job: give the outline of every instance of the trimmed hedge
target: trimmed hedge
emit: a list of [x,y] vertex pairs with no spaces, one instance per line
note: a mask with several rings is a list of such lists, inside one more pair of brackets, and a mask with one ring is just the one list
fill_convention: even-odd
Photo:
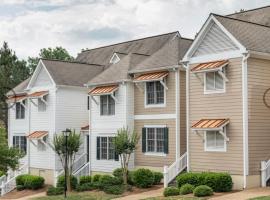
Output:
[[82,176],[81,178],[80,176],[79,183],[81,185],[82,185],[86,183],[91,183],[92,181],[92,177],[90,176]]
[[193,193],[194,187],[193,185],[189,184],[185,184],[181,186],[180,190],[180,194],[183,195],[184,195],[188,194]]
[[185,173],[181,174],[176,178],[178,187],[180,188],[182,185],[187,184],[187,183],[196,186],[194,187],[201,185],[206,185],[210,187],[216,192],[227,192],[232,190],[233,183],[232,180],[231,176],[227,173],[217,173],[211,172],[195,173],[189,172],[191,173]]
[[209,196],[213,195],[213,189],[210,187],[206,185],[199,185],[201,186],[197,186],[194,190],[193,192],[194,196],[198,197],[202,197]]
[[17,185],[18,189],[22,189],[20,190],[24,189],[22,188],[27,189],[35,190],[43,187],[44,185],[44,181],[45,181],[43,177],[32,175],[24,174],[26,175],[20,175],[17,177],[16,178],[16,187]]
[[[65,188],[65,176],[59,176],[57,182],[57,187],[60,187]],[[71,176],[71,189],[76,189],[78,182],[76,177],[75,176]]]
[[124,185],[108,185],[110,186],[105,186],[104,188],[104,192],[108,194],[110,194],[119,195],[124,193],[125,189]]
[[152,171],[154,178],[153,185],[157,185],[161,183],[161,181],[163,178],[163,174],[160,172],[158,172]]
[[77,185],[76,191],[79,192],[86,191],[90,191],[94,189],[95,189],[95,188],[92,183],[83,183],[85,184]]
[[47,191],[46,193],[48,197],[49,196],[60,195],[64,193],[64,188],[62,187],[56,187],[50,186]]
[[116,185],[120,185],[122,183],[120,179],[119,181],[119,178],[114,177],[110,175],[102,175],[99,180],[100,188],[100,189],[104,189],[106,187]]
[[135,171],[134,171],[133,175],[133,179],[135,186],[139,187],[140,188],[147,188],[152,186],[154,182],[154,176],[151,170],[142,168],[140,169],[139,169]]
[[17,191],[21,191],[25,189],[25,186],[21,185],[17,185],[16,187]]
[[176,187],[167,187],[166,189],[165,187],[163,194],[165,197],[170,196],[175,196],[179,195],[179,189]]
[[97,174],[93,176],[92,181],[93,182],[99,182],[99,180],[102,175],[98,174]]
[[[123,175],[122,168],[118,168],[113,171],[113,176],[117,177],[118,178],[123,182]],[[130,185],[134,185],[133,178],[133,171],[128,171],[127,183]]]

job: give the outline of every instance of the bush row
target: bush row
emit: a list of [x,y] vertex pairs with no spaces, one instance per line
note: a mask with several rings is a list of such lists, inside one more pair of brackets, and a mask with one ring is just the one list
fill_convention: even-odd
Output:
[[213,191],[218,192],[227,192],[232,190],[233,183],[232,180],[231,176],[227,173],[217,173],[211,172],[195,173],[189,172],[191,173],[185,173],[181,174],[176,178],[178,187],[180,188],[183,185],[188,183],[196,187],[200,185],[206,185],[213,189]]
[[201,185],[194,188],[194,186],[189,184],[184,184],[180,189],[176,187],[169,187],[164,190],[163,194],[165,197],[170,196],[175,196],[180,195],[178,194],[184,195],[192,193],[197,197],[202,197],[209,196],[213,195],[213,189],[210,187],[205,185]]
[[16,186],[18,190],[28,189],[35,190],[43,187],[44,185],[44,181],[45,181],[43,177],[31,175],[25,174],[24,175],[20,175],[17,177],[16,178]]

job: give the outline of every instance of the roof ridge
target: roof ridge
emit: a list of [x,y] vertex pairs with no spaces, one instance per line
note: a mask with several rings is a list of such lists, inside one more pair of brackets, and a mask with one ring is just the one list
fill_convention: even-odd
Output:
[[265,8],[270,7],[270,5],[266,5],[268,6],[264,6],[260,7],[247,10],[241,11],[226,15],[227,16],[238,14],[239,14],[243,13],[257,10]]
[[63,62],[75,64],[79,64],[92,65],[100,66],[104,66],[104,65],[89,63],[83,62],[79,62],[74,60],[74,61],[63,60],[57,59],[53,59],[43,58],[39,58],[39,60],[45,60],[52,61]]
[[85,52],[98,49],[103,48],[109,47],[112,46],[126,43],[131,42],[137,41],[145,39],[148,39],[161,36],[168,35],[174,33],[178,33],[178,31],[173,31],[175,32],[171,32],[157,35],[150,36],[142,38],[135,39],[122,42],[112,44],[103,46],[90,49],[82,50],[82,52]]
[[213,13],[209,14],[212,15],[225,18],[238,21],[247,23],[256,25],[268,28],[270,28],[270,26],[265,25],[252,22],[243,20],[230,17],[217,14]]

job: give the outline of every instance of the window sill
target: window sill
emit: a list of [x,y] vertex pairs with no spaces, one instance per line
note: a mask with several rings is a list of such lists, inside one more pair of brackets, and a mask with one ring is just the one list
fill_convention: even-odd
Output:
[[221,94],[227,92],[224,90],[205,90],[204,93],[205,95],[210,94]]
[[226,152],[226,149],[205,149],[205,152]]
[[166,107],[166,104],[149,104],[144,106],[146,107],[144,108],[162,108]]
[[168,155],[164,153],[147,152],[145,153],[144,154],[144,155],[149,156],[156,156],[165,157]]

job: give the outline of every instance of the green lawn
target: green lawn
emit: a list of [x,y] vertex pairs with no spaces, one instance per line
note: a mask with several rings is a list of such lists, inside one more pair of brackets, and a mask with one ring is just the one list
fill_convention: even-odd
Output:
[[263,196],[261,197],[252,198],[249,200],[270,200],[270,196]]
[[148,198],[143,200],[204,200],[204,198],[192,197],[175,196],[171,197],[162,197]]
[[[104,192],[82,192],[80,193],[73,193],[69,194],[67,199],[70,200],[109,200],[115,198],[120,196],[114,195],[105,194]],[[33,198],[30,200],[64,200],[63,194],[58,196],[49,196],[43,197]]]

